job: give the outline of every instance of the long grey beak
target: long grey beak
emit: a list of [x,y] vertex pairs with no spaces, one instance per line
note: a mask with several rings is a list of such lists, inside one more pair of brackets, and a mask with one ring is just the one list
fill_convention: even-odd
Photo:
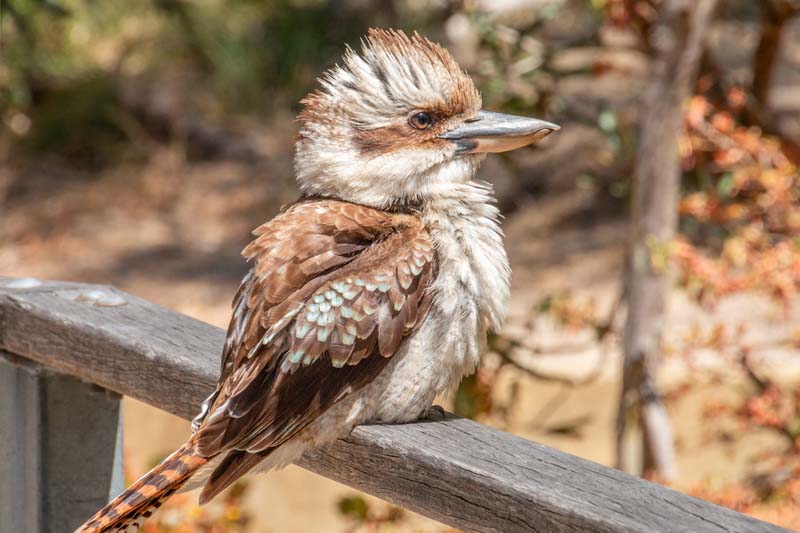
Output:
[[475,119],[468,120],[453,130],[444,133],[438,136],[452,142],[456,145],[456,154],[479,153],[495,153],[508,151],[532,144],[545,137],[551,133],[560,129],[558,125],[538,119],[486,111],[481,110]]

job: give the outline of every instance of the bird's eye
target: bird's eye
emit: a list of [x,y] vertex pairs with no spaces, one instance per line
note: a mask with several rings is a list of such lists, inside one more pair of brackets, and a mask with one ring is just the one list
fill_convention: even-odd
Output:
[[429,113],[425,112],[416,112],[410,116],[409,121],[412,126],[417,129],[422,130],[426,129],[431,126],[433,122],[433,118]]

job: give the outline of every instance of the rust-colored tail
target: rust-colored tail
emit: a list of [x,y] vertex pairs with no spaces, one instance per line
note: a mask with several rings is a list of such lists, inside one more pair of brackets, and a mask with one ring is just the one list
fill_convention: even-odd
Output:
[[76,530],[76,533],[91,533],[118,532],[133,533],[139,530],[142,524],[158,507],[187,481],[195,471],[208,462],[208,459],[197,454],[194,450],[193,442],[189,441],[154,468],[143,476]]

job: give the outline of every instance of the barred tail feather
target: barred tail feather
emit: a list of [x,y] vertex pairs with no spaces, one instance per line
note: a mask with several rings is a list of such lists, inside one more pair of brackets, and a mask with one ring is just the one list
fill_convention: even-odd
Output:
[[139,530],[145,520],[150,516],[201,467],[208,462],[208,458],[201,456],[194,451],[194,444],[190,441],[174,452],[157,466],[143,476],[77,529],[75,533],[96,533],[117,532],[134,533]]

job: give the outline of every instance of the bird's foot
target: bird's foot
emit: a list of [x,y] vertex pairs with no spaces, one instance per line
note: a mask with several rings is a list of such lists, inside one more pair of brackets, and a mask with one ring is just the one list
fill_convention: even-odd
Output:
[[446,413],[443,407],[439,405],[433,405],[427,409],[422,418],[432,420],[444,420],[446,416]]

